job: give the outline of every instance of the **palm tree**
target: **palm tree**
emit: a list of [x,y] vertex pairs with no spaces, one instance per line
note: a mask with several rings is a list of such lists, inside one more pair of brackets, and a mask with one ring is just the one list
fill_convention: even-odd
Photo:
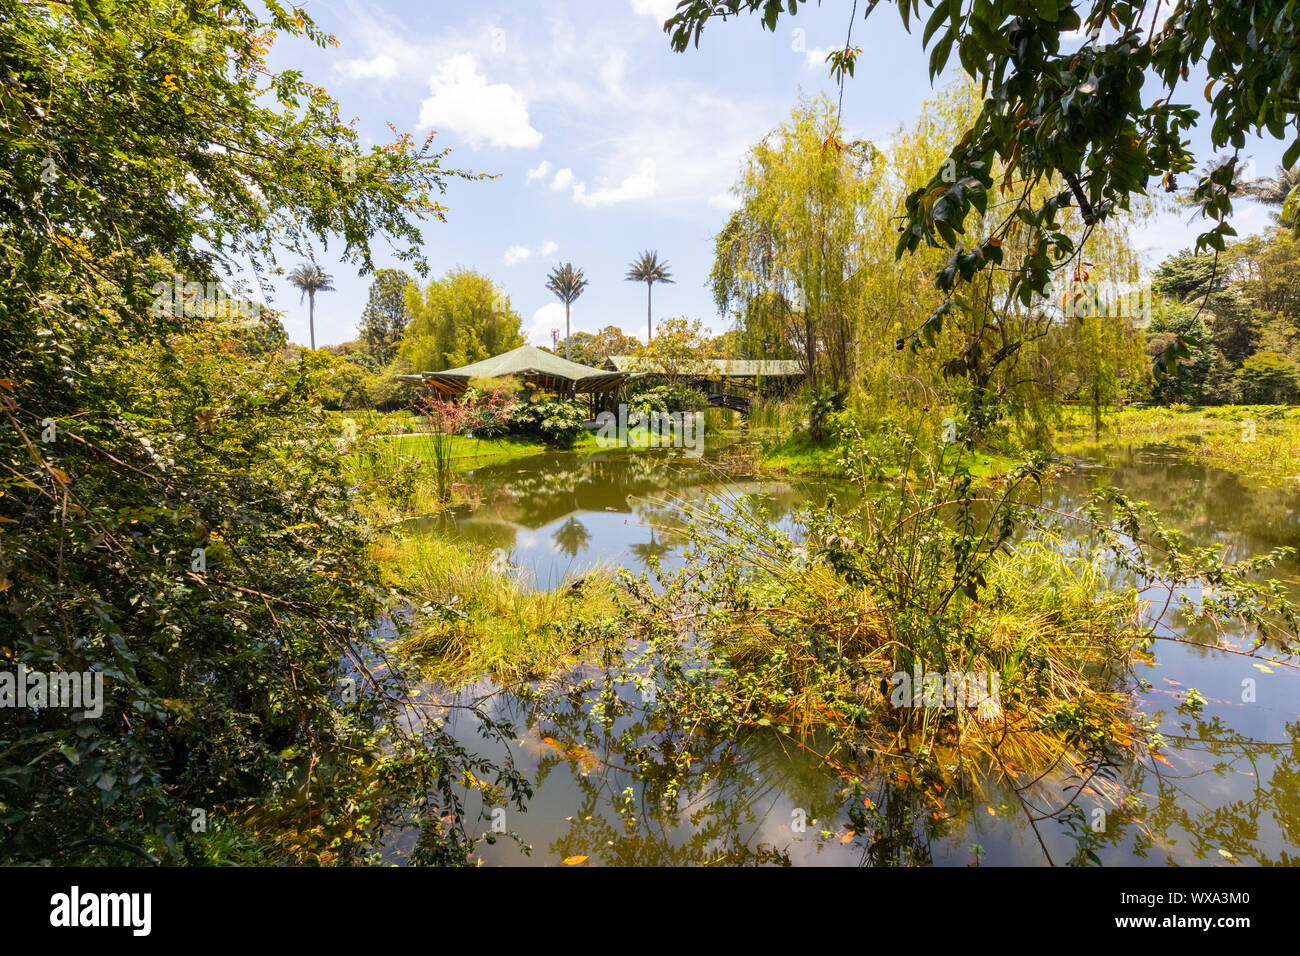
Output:
[[1291,224],[1285,213],[1285,204],[1292,191],[1300,184],[1300,165],[1290,170],[1279,166],[1274,176],[1255,179],[1246,183],[1244,191],[1247,196],[1264,205],[1278,207],[1278,211],[1272,213],[1275,220],[1285,226]]
[[[1249,165],[1244,161],[1235,161],[1229,191],[1231,197],[1242,196],[1266,206],[1276,207],[1270,214],[1275,221],[1282,225],[1290,225],[1291,221],[1285,210],[1285,203],[1294,188],[1300,184],[1300,166],[1288,170],[1279,166],[1274,175],[1249,179],[1243,177]],[[1187,206],[1202,207],[1206,200],[1196,200],[1193,195],[1200,179],[1209,176],[1219,168],[1234,163],[1233,157],[1215,158],[1206,161],[1199,170],[1197,182],[1179,191],[1178,198],[1180,203]]]
[[565,339],[566,343],[566,360],[570,357],[570,309],[572,304],[582,293],[588,284],[581,269],[575,269],[571,262],[556,267],[548,274],[546,287],[564,302],[566,311]]
[[314,299],[317,292],[334,290],[331,277],[322,270],[313,262],[305,262],[296,267],[288,276],[289,282],[301,290],[300,304],[303,296],[309,299],[309,323],[311,348],[315,350],[314,335]]
[[655,282],[670,283],[674,282],[669,272],[669,263],[658,259],[656,251],[647,251],[631,264],[630,269],[625,278],[629,281],[645,282],[647,286],[647,341],[649,342],[652,336],[651,301],[652,286]]

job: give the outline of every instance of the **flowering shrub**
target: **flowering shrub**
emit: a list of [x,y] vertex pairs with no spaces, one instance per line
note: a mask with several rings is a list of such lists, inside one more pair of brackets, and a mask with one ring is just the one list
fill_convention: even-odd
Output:
[[510,432],[537,438],[549,445],[565,448],[572,446],[583,430],[583,423],[586,419],[586,411],[579,403],[571,401],[545,400],[531,403],[519,403],[510,414]]

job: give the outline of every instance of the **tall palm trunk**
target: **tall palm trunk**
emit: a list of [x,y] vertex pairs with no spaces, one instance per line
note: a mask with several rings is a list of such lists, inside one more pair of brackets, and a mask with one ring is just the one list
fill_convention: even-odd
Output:
[[571,341],[570,330],[570,304],[566,301],[566,322],[565,331],[566,351],[565,360],[570,360]]
[[315,349],[314,336],[314,291],[309,291],[309,329],[311,348],[314,352]]
[[647,343],[652,339],[652,313],[651,309],[652,283],[647,282]]

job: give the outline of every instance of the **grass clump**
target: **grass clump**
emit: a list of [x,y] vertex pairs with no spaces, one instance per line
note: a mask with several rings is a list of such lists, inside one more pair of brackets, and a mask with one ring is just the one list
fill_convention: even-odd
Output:
[[377,545],[377,556],[393,584],[410,598],[416,618],[400,649],[418,658],[427,674],[445,683],[458,684],[484,675],[508,684],[544,677],[611,633],[620,614],[611,573],[598,569],[567,579],[551,591],[536,589],[523,582],[501,552],[449,541],[437,535],[390,536]]

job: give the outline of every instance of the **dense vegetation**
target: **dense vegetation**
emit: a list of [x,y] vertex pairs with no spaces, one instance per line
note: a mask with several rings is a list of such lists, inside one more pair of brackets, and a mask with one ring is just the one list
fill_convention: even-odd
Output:
[[[385,669],[370,627],[389,608],[338,453],[342,434],[311,397],[324,371],[310,353],[288,362],[277,351],[277,323],[214,291],[238,258],[275,269],[277,248],[308,256],[311,238],[336,232],[361,270],[370,269],[369,238],[386,231],[403,259],[418,263],[419,220],[444,214],[435,197],[453,175],[439,151],[406,137],[363,151],[331,100],[296,73],[269,74],[263,58],[276,33],[330,45],[301,10],[272,5],[264,18],[242,4],[161,6],[147,3],[49,6],[6,0],[1,9],[0,333],[4,347],[0,441],[0,656],[5,666],[103,674],[106,700],[98,720],[59,708],[0,710],[0,858],[6,861],[109,862],[241,859],[354,860],[365,858],[380,828],[401,818],[425,829],[416,856],[431,860],[462,860],[469,847],[452,784],[476,763],[435,726],[407,720],[402,673]],[[523,785],[505,772],[507,790]]]

